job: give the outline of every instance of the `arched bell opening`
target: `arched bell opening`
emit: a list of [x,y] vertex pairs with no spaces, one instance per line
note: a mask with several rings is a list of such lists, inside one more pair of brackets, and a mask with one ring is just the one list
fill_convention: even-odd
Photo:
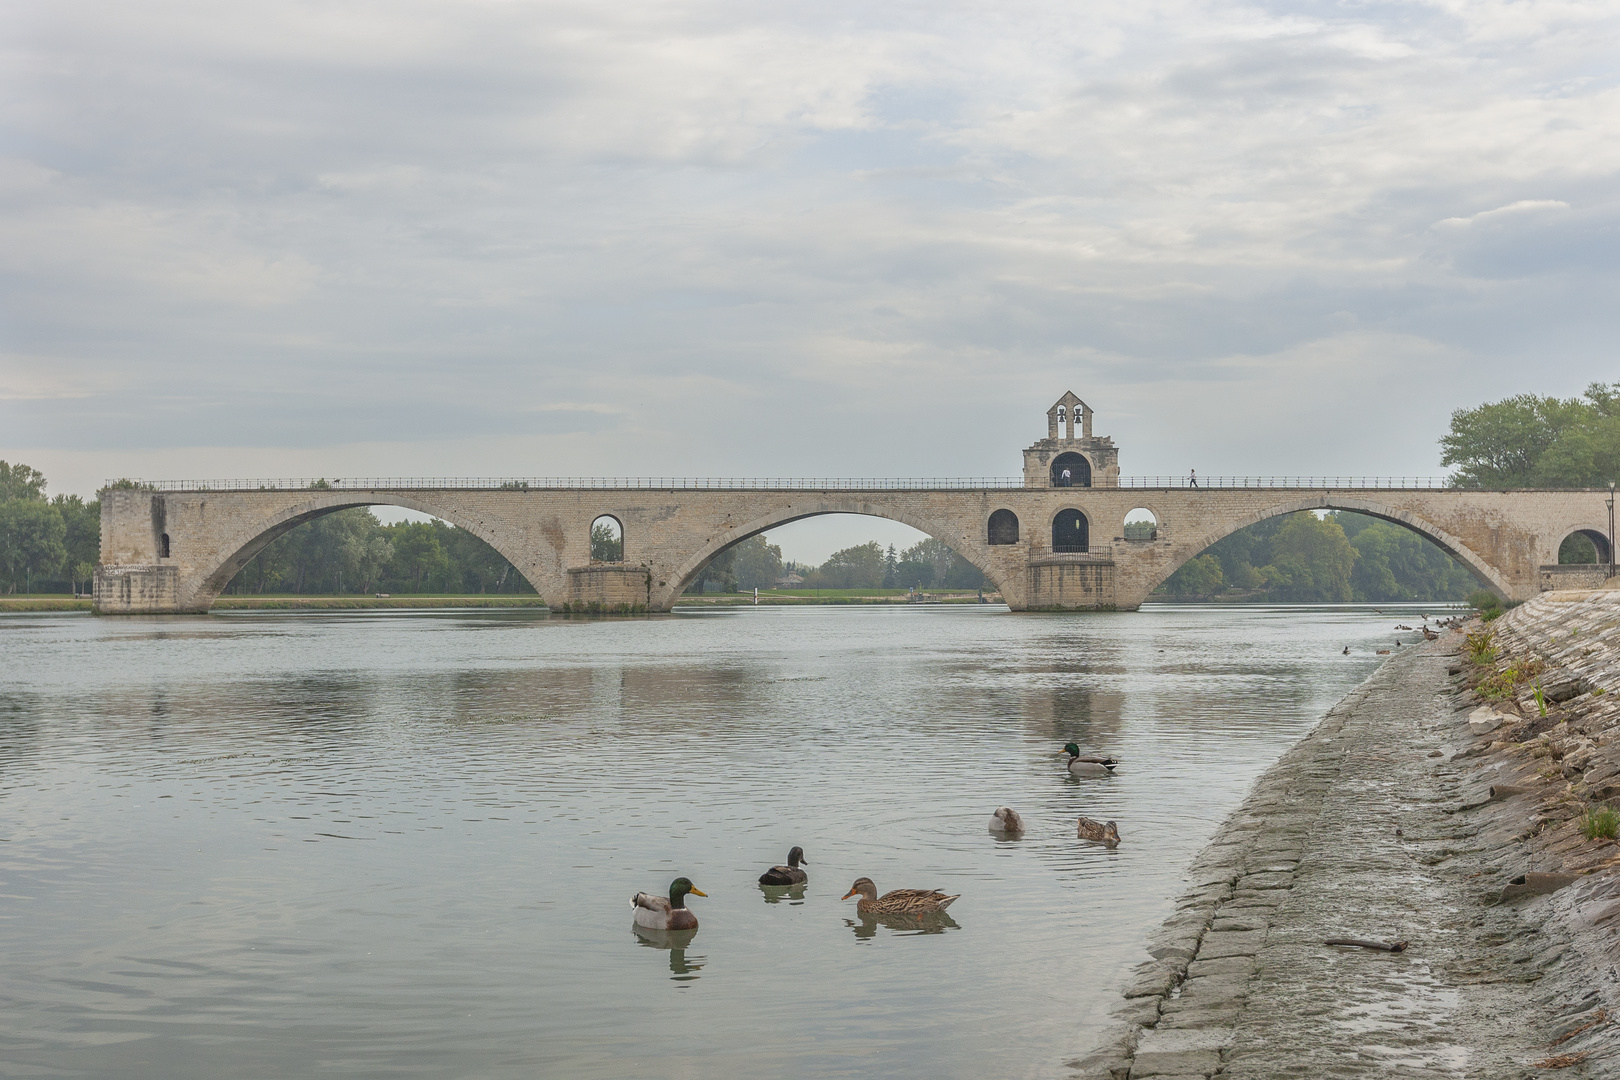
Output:
[[613,515],[601,515],[592,522],[590,534],[590,557],[592,562],[619,563],[624,559],[624,535],[622,523]]
[[988,522],[988,543],[993,546],[1018,544],[1019,539],[1019,522],[1016,514],[1007,509],[999,509],[990,515]]
[[1091,464],[1083,455],[1071,451],[1058,455],[1054,460],[1051,467],[1051,483],[1053,487],[1090,487],[1092,483]]
[[1075,509],[1064,509],[1054,518],[1052,526],[1052,549],[1054,553],[1086,553],[1089,549],[1089,523],[1084,514]]
[[1580,529],[1571,533],[1561,542],[1558,553],[1558,564],[1608,564],[1611,560],[1611,551],[1608,538],[1597,529]]

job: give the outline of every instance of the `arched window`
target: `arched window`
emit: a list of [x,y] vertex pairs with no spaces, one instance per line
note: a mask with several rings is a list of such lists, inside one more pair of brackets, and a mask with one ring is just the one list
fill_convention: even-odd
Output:
[[1053,462],[1051,469],[1052,487],[1091,487],[1091,467],[1089,462],[1083,455],[1073,452],[1067,452],[1059,455]]
[[170,539],[169,534],[164,533],[160,535],[159,552],[159,558],[170,558]]
[[1015,514],[1007,509],[999,509],[990,515],[988,523],[988,542],[992,545],[1015,545],[1019,539],[1019,523]]
[[590,557],[592,562],[622,562],[624,549],[623,542],[623,528],[621,522],[613,515],[601,515],[592,522],[590,534]]
[[1150,509],[1141,507],[1130,510],[1126,515],[1123,524],[1123,539],[1128,540],[1156,540],[1158,533],[1158,525],[1156,517]]
[[1086,517],[1077,509],[1065,509],[1058,514],[1053,521],[1052,530],[1052,550],[1056,553],[1086,553],[1089,548],[1089,526]]

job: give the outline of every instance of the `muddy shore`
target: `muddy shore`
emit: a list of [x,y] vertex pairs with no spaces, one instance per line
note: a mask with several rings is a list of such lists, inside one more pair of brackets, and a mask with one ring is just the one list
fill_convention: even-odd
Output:
[[[1116,1022],[1092,1055],[1070,1064],[1086,1078],[1403,1076],[1434,1077],[1620,1077],[1620,843],[1593,831],[1594,815],[1620,796],[1620,592],[1548,593],[1487,625],[1477,622],[1392,657],[1269,770],[1189,870],[1189,887],[1124,988]],[[1325,944],[1343,938],[1405,945],[1401,952]]]

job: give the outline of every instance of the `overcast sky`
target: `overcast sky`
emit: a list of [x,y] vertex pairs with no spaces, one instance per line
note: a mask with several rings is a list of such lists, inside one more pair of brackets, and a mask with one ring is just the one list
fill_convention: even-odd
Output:
[[1620,375],[1615,359],[1620,157],[1620,6],[1610,2],[1243,4],[1176,0],[955,4],[280,2],[60,0],[0,6],[0,457],[45,469],[55,491],[90,493],[109,476],[1012,476],[1057,396],[1073,388],[1120,445],[1124,472],[1439,474],[1436,442],[1452,410],[1524,391],[1565,395]]

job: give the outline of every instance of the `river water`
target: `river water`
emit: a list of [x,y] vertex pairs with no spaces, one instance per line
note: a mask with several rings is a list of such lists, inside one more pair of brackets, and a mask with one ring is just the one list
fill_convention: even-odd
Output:
[[[1189,862],[1261,771],[1376,665],[1414,609],[1154,606],[1133,614],[1041,617],[978,607],[748,608],[636,619],[571,620],[527,612],[248,614],[163,619],[9,616],[0,621],[0,1075],[162,1077],[1055,1077],[1090,1045],[1146,935],[1170,910]],[[862,874],[887,889],[935,886],[960,895],[947,924],[916,929],[861,920],[843,895]],[[647,940],[633,932],[629,896],[664,889],[680,874],[709,894],[690,902],[702,925],[688,943]],[[801,896],[765,894],[755,878],[796,844],[806,848],[810,883]],[[1071,779],[1058,752],[1070,740],[1123,761],[1112,778]],[[1124,842],[1112,852],[1077,841],[1076,815],[1117,820]],[[985,824],[1003,802],[1029,822],[1024,840],[996,840]]]

